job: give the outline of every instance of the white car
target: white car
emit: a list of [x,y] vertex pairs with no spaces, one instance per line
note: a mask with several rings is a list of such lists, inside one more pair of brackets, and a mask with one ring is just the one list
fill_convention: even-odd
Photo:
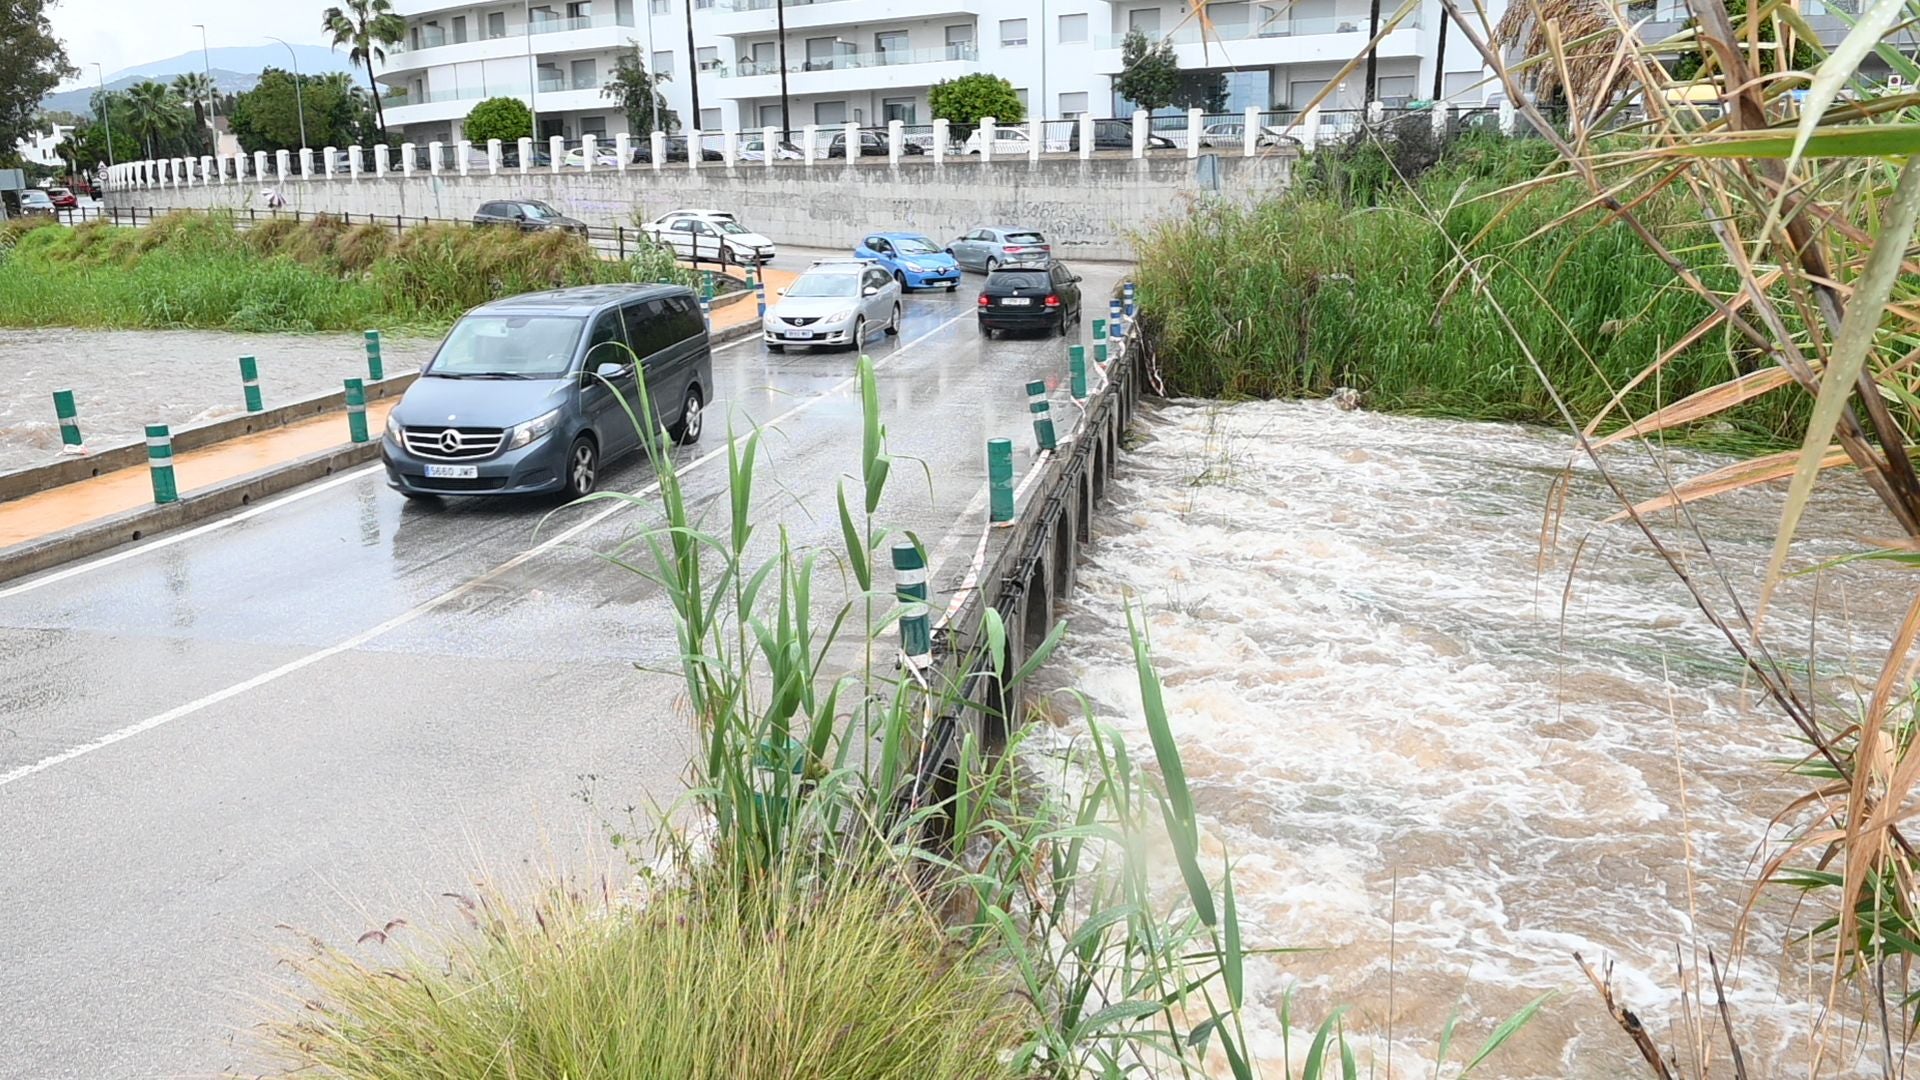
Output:
[[[763,139],[759,136],[752,136],[742,140],[739,146],[737,157],[742,161],[765,163],[766,159],[766,152]],[[775,140],[775,161],[804,160],[804,153],[795,143]],[[816,147],[816,158],[823,156]]]
[[[1026,131],[1015,128],[1005,128],[995,127],[992,151],[993,157],[1023,157],[1029,155],[1031,140]],[[964,143],[964,152],[969,155],[979,155],[983,144],[981,131],[975,130]]]
[[815,262],[778,296],[763,320],[763,339],[771,352],[782,352],[788,345],[864,347],[878,329],[889,335],[898,335],[902,317],[901,288],[890,272],[870,259],[834,259]]
[[740,265],[763,265],[775,258],[776,250],[772,240],[742,227],[731,213],[700,210],[681,210],[671,212],[643,226],[643,231],[656,241],[670,248],[677,256],[698,261],[715,261]]
[[[596,147],[593,159],[593,167],[597,169],[613,169],[619,166],[619,156],[611,149],[604,147]],[[584,168],[587,159],[583,147],[576,147],[567,151],[562,160],[563,167]]]

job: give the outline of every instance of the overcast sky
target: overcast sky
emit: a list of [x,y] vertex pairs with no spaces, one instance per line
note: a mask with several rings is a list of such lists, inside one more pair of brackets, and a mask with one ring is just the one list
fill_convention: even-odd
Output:
[[49,13],[55,33],[64,40],[72,63],[87,73],[83,83],[94,80],[93,63],[99,62],[108,73],[134,65],[170,57],[201,48],[201,35],[193,24],[205,23],[208,46],[264,46],[268,34],[299,44],[326,44],[319,29],[320,15],[331,0],[77,0],[57,0]]

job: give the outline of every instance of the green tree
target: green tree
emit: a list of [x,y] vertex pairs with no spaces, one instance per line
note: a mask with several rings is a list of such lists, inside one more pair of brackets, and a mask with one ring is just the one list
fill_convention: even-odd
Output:
[[176,75],[171,85],[172,91],[191,107],[194,117],[195,130],[205,136],[205,153],[210,154],[218,153],[214,134],[208,123],[209,109],[214,91],[214,86],[206,74],[198,72],[187,72]]
[[163,157],[169,148],[169,140],[183,131],[187,122],[183,105],[163,83],[147,80],[128,88],[125,94],[133,133],[142,141],[148,158]]
[[470,111],[464,122],[464,137],[476,143],[484,143],[492,139],[498,139],[505,143],[512,143],[523,137],[532,137],[532,114],[527,105],[513,97],[494,97],[479,102]]
[[[1698,47],[1679,51],[1672,65],[1672,75],[1677,81],[1688,81],[1697,77],[1706,61]],[[1820,53],[1804,39],[1796,37],[1788,70],[1810,71],[1820,63]],[[1740,41],[1747,41],[1746,25],[1750,8],[1748,0],[1725,0],[1726,11]],[[1758,27],[1757,40],[1764,43],[1774,43],[1778,41],[1779,20],[1770,16]],[[1760,60],[1761,73],[1772,74],[1783,70],[1776,50],[1763,50]],[[1697,30],[1697,20],[1690,18],[1684,24],[1688,30]]]
[[300,147],[300,104],[303,100],[309,147],[369,145],[379,137],[376,123],[365,95],[343,72],[324,76],[302,76],[299,82],[300,92],[296,97],[294,76],[284,70],[270,67],[263,71],[255,89],[236,95],[229,115],[232,132],[246,152],[296,150]]
[[1011,83],[1003,77],[982,73],[941,81],[929,90],[929,108],[934,118],[947,120],[951,124],[972,127],[989,116],[1001,123],[1021,123],[1025,118],[1025,109]]
[[1114,79],[1113,87],[1122,97],[1136,106],[1151,113],[1175,103],[1181,91],[1181,72],[1170,40],[1163,38],[1158,43],[1150,43],[1143,31],[1134,27],[1123,40],[1122,73]]
[[[133,161],[142,157],[140,145],[133,133],[132,119],[123,94],[94,91],[90,105],[92,118],[76,118],[72,129],[58,150],[80,171],[89,171],[110,161],[123,162]],[[109,152],[107,131],[110,127],[112,136],[111,156]],[[101,117],[108,122],[102,125]]]
[[55,36],[45,13],[52,5],[50,0],[0,0],[0,165],[17,159],[16,144],[30,134],[42,98],[63,80],[79,73],[70,65],[63,43]]
[[405,20],[392,12],[391,0],[346,0],[345,7],[333,6],[324,11],[322,29],[332,35],[331,46],[350,45],[349,56],[352,63],[365,67],[377,127],[383,141],[386,131],[378,86],[374,78],[374,63],[385,59],[385,47],[398,43],[405,34]]
[[658,87],[669,80],[669,76],[650,74],[640,60],[638,42],[629,42],[633,49],[619,55],[614,73],[602,86],[603,96],[618,102],[628,121],[629,130],[639,138],[656,130],[671,132],[679,127],[677,115],[667,107],[666,98]]

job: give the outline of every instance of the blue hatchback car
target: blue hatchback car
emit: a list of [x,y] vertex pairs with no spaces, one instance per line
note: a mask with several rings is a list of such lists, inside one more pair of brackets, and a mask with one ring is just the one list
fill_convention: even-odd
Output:
[[951,290],[956,288],[961,278],[961,271],[955,259],[923,234],[901,232],[887,232],[867,235],[854,251],[856,257],[877,262],[891,273],[904,290],[942,285]]

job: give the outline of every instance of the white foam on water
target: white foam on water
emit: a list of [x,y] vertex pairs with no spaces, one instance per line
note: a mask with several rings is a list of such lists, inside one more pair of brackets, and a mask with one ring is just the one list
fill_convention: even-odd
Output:
[[[1150,758],[1127,637],[1126,605],[1140,609],[1210,846],[1231,851],[1248,947],[1323,947],[1327,952],[1256,959],[1249,967],[1253,1053],[1280,1075],[1279,996],[1294,986],[1296,1028],[1345,1003],[1356,1044],[1380,1076],[1391,1045],[1394,1076],[1429,1076],[1436,1035],[1454,1010],[1463,1016],[1457,1046],[1471,1045],[1543,990],[1567,992],[1476,1076],[1567,1077],[1638,1075],[1634,1056],[1570,957],[1613,963],[1615,993],[1669,1043],[1679,959],[1704,965],[1706,947],[1725,958],[1771,817],[1795,793],[1772,762],[1801,752],[1782,718],[1744,689],[1734,655],[1637,530],[1599,522],[1617,508],[1588,461],[1573,462],[1574,483],[1557,538],[1541,545],[1551,482],[1569,463],[1570,439],[1538,429],[1345,413],[1319,404],[1172,405],[1142,427],[1148,442],[1124,459],[1071,599],[1067,641],[1038,682],[1042,689],[1078,688],[1144,759]],[[1764,900],[1728,995],[1748,1054],[1774,1065],[1800,1060],[1817,1001],[1781,956],[1787,907]],[[1902,596],[1886,570],[1855,566],[1821,575],[1822,609],[1848,618],[1822,631],[1873,662]],[[1744,493],[1699,511],[1749,605],[1778,519],[1778,491]],[[1850,550],[1850,538],[1887,532],[1871,500],[1845,490],[1818,495],[1798,564]],[[1788,582],[1769,618],[1775,638],[1804,653],[1813,575]],[[1640,447],[1619,447],[1607,459],[1636,499],[1661,490],[1661,472]],[[1720,462],[1698,452],[1666,452],[1666,466],[1686,477]],[[1294,1034],[1291,1063],[1297,1070],[1307,1039]],[[1690,566],[1712,586],[1696,545]]]

